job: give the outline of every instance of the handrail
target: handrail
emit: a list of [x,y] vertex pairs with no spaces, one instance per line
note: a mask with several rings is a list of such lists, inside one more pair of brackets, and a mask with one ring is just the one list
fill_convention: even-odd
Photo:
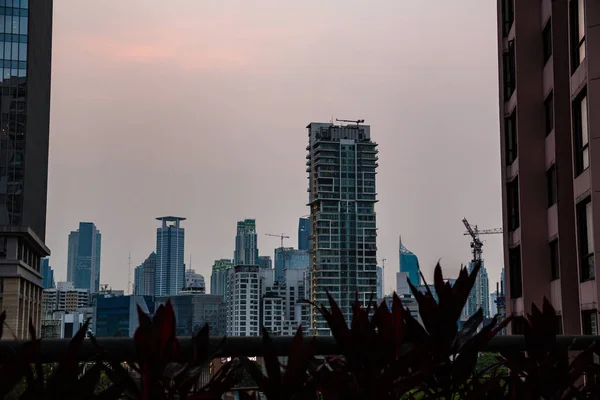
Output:
[[[215,354],[215,358],[241,355],[250,356],[262,356],[264,352],[262,337],[211,337],[209,344],[211,354]],[[135,345],[132,338],[118,338],[95,338],[103,350],[103,358],[112,361],[128,361],[134,359],[135,351]],[[41,339],[41,362],[58,362],[65,353],[71,339]],[[510,335],[508,336],[497,336],[491,339],[485,350],[491,352],[520,351],[525,350],[525,341],[523,335]],[[574,351],[586,349],[595,343],[600,343],[600,336],[584,335],[586,336],[557,336],[557,346],[567,347]],[[334,355],[340,353],[333,337],[314,337],[317,355]],[[26,341],[8,340],[0,340],[0,362],[11,358]],[[286,356],[292,341],[292,336],[276,336],[271,337],[277,356]],[[93,358],[97,353],[90,339],[85,339],[79,351],[79,359],[83,361]],[[191,344],[191,337],[178,338],[182,349],[188,348]],[[308,336],[304,341],[307,345],[313,338]]]

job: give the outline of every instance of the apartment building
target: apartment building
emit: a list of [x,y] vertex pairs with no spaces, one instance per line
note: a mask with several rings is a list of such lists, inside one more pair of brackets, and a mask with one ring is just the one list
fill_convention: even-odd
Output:
[[[600,141],[593,141],[600,136],[600,113],[589,112],[600,107],[600,0],[552,0],[530,1],[498,0],[498,33],[502,174],[503,216],[507,314],[525,315],[534,303],[541,305],[544,297],[549,298],[557,312],[557,323],[564,334],[598,334],[597,312],[600,287],[596,282],[597,271],[595,243],[600,243],[600,209]],[[520,333],[522,326],[513,323],[511,333]]]

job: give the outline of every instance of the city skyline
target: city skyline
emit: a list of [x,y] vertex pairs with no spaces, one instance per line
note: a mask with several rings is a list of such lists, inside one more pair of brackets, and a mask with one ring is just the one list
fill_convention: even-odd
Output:
[[[309,1],[301,7],[276,4],[265,16],[245,5],[235,12],[225,5],[202,6],[194,2],[180,1],[189,10],[182,16],[166,4],[133,2],[90,5],[68,0],[55,4],[53,95],[47,241],[57,281],[66,279],[66,235],[79,220],[93,220],[103,229],[103,284],[126,289],[128,256],[131,251],[132,266],[140,264],[154,248],[155,215],[186,215],[186,261],[192,253],[195,270],[208,278],[213,260],[232,257],[232,224],[250,215],[258,221],[260,255],[272,255],[280,240],[263,236],[269,232],[284,232],[291,237],[285,245],[295,244],[298,218],[306,214],[305,121],[360,117],[377,129],[382,161],[378,176],[378,258],[386,258],[385,292],[389,292],[397,270],[397,237],[400,232],[415,253],[428,280],[439,257],[449,276],[455,276],[460,264],[469,260],[469,244],[460,221],[465,216],[483,228],[501,227],[498,134],[496,29],[495,5],[469,0],[453,6],[440,1],[426,5],[398,4],[389,0],[372,9],[344,3],[344,12],[339,12],[340,2],[324,5]],[[501,238],[489,238],[483,253],[491,279],[495,282],[503,262]],[[426,18],[438,25],[456,45],[451,55],[419,22]],[[182,37],[183,57],[168,53],[172,39],[158,39],[164,32]],[[418,47],[404,41],[390,47],[389,37],[410,38],[417,32],[424,37]],[[422,85],[435,85],[436,99],[424,95]],[[354,32],[348,27],[363,22],[367,31]],[[306,16],[316,16],[310,29],[304,27]],[[98,21],[110,21],[116,29],[108,31]],[[214,35],[229,25],[236,27],[225,35]],[[256,44],[250,54],[238,45]],[[148,81],[161,96],[150,96]],[[165,142],[164,121],[172,126]],[[178,156],[164,157],[166,148]],[[217,174],[207,172],[218,164]],[[329,26],[333,17],[340,25]],[[431,79],[432,69],[440,72]],[[466,153],[475,146],[479,151]]]

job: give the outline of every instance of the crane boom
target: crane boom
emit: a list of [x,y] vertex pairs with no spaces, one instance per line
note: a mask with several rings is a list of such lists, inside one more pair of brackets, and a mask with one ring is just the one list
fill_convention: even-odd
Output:
[[287,239],[291,238],[283,233],[281,234],[270,234],[268,233],[264,235],[275,237],[279,237],[281,241],[281,248],[283,248],[283,240],[286,239]]
[[363,119],[353,120],[337,119],[336,117],[336,121],[339,122],[352,123],[356,123],[357,127],[360,123],[364,123],[366,121]]

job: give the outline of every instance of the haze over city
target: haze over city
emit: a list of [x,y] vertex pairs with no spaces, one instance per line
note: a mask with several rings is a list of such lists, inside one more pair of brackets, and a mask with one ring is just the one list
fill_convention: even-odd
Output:
[[[470,261],[469,237],[464,236],[463,216],[481,228],[502,227],[498,98],[496,3],[477,0],[413,2],[379,1],[366,8],[361,1],[252,2],[108,0],[101,3],[61,0],[54,4],[52,96],[46,245],[52,250],[51,263],[59,280],[66,278],[67,236],[82,221],[94,221],[103,234],[101,281],[121,290],[127,288],[129,252],[133,271],[156,246],[157,216],[170,215],[186,217],[186,262],[209,280],[213,259],[232,257],[237,220],[256,218],[260,255],[271,255],[281,242],[265,233],[285,233],[292,237],[284,245],[296,246],[298,217],[307,214],[306,125],[310,122],[328,122],[333,118],[364,119],[379,150],[377,196],[378,259],[386,258],[385,293],[395,288],[395,274],[398,270],[398,234],[402,235],[404,244],[419,257],[426,278],[430,279],[434,264],[441,258],[446,275],[455,276],[461,263]],[[501,235],[485,237],[484,256],[490,279],[490,290],[494,290],[503,264]]]

